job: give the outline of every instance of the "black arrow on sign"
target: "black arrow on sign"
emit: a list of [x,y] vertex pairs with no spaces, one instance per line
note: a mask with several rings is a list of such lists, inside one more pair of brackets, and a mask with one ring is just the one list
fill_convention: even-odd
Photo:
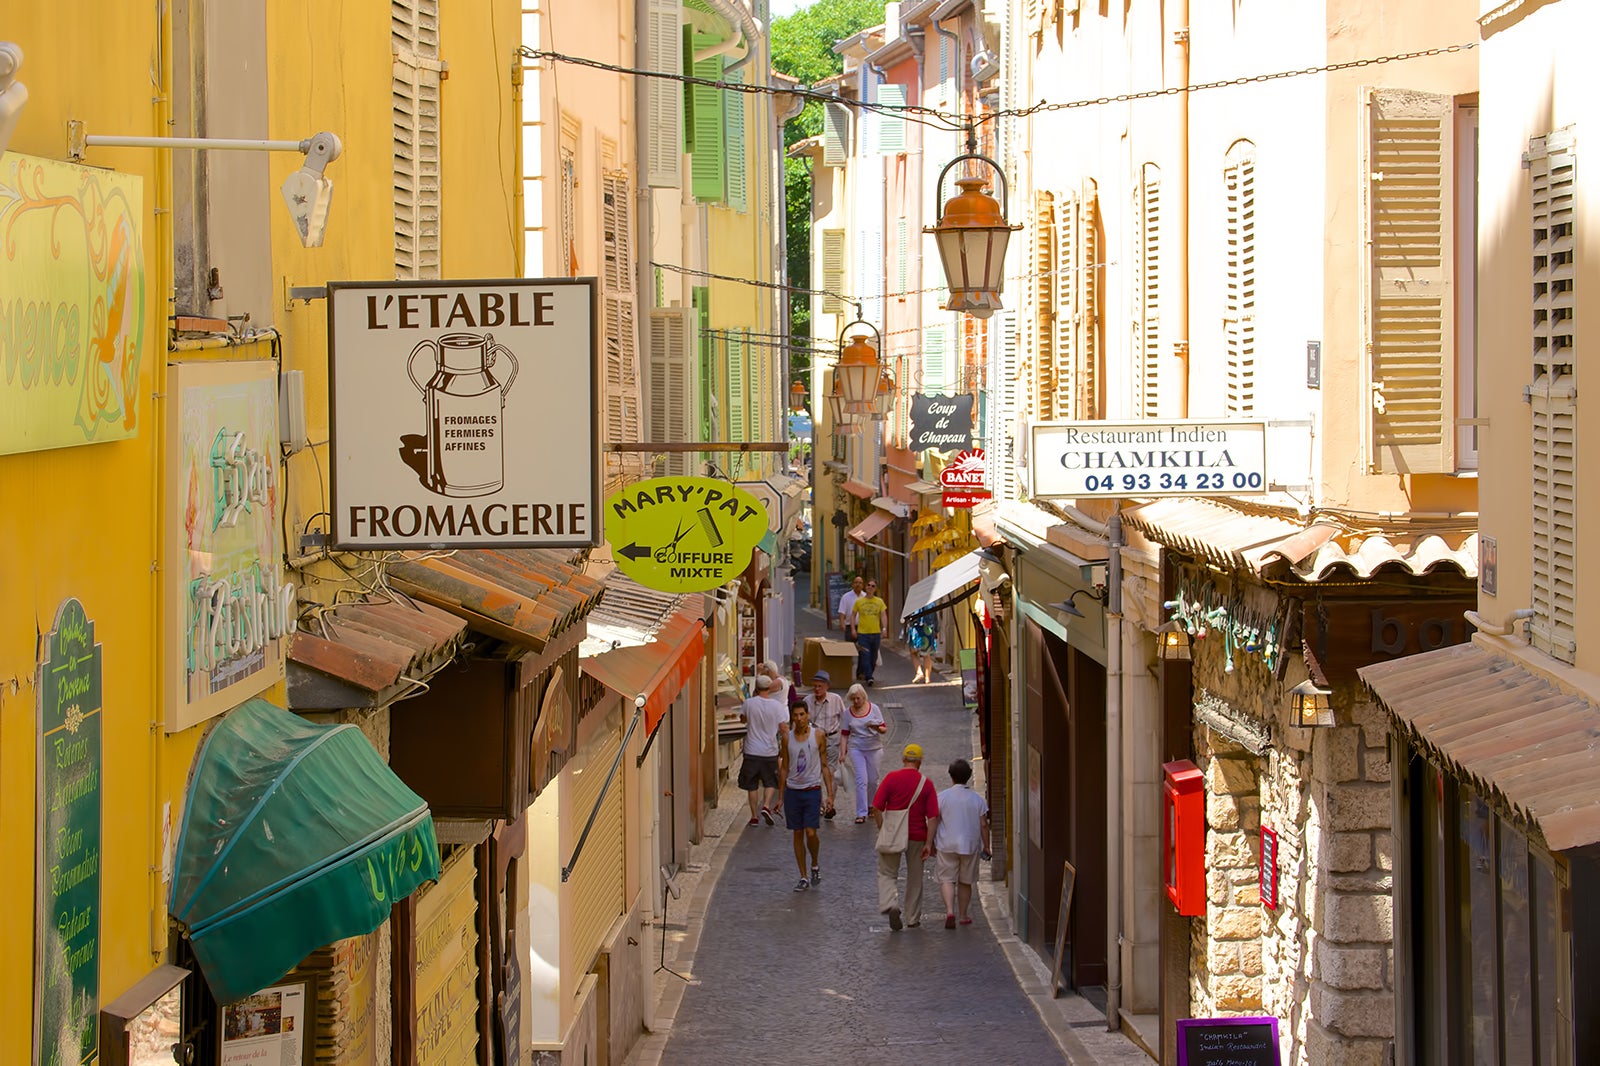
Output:
[[618,549],[618,554],[635,561],[640,559],[650,557],[652,550],[651,548],[634,544],[629,545]]

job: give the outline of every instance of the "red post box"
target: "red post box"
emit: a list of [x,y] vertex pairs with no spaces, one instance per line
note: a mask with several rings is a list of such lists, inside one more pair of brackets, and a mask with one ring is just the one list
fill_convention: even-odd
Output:
[[1189,759],[1164,764],[1164,876],[1167,895],[1182,916],[1202,916],[1206,909],[1206,889],[1204,855],[1205,839],[1205,804],[1202,772]]

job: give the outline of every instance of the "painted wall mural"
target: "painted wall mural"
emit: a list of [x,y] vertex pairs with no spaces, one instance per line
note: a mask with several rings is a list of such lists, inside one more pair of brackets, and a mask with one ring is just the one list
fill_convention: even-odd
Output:
[[146,340],[146,282],[144,264],[142,178],[12,152],[0,157],[0,454],[84,445],[132,437],[138,432],[138,382]]

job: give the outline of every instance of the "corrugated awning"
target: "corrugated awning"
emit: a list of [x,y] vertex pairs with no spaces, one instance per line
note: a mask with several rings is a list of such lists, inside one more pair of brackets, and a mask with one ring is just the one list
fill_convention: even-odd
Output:
[[459,649],[466,621],[423,602],[396,598],[388,601],[364,600],[322,611],[291,636],[288,647],[288,691],[290,708],[300,710],[379,706],[410,690],[450,661]]
[[847,530],[847,536],[858,543],[866,545],[877,536],[894,521],[896,516],[880,509],[876,509],[855,526]]
[[940,568],[908,589],[901,616],[902,623],[919,615],[938,611],[963,598],[977,588],[980,576],[978,554],[975,550]]
[[315,949],[341,939],[370,933],[387,919],[394,904],[440,873],[437,838],[428,805],[399,779],[356,725],[318,726],[260,699],[252,699],[224,716],[209,733],[198,754],[186,797],[176,851],[169,910],[183,926],[217,1002],[230,1003],[271,984]]
[[1478,573],[1477,534],[1473,531],[1438,532],[1392,529],[1354,534],[1329,521],[1313,518],[1308,524],[1288,514],[1236,508],[1220,500],[1172,496],[1124,510],[1124,522],[1159,543],[1223,567],[1275,577],[1293,576],[1312,583],[1341,575],[1367,579],[1382,571],[1420,577],[1443,570],[1473,579]]
[[1564,691],[1512,660],[1473,643],[1363,667],[1358,672],[1384,707],[1420,747],[1454,766],[1484,792],[1496,796],[1537,827],[1549,847],[1558,853],[1600,841],[1600,709],[1588,699]]
[[559,549],[461,550],[449,556],[424,557],[388,564],[388,582],[405,593],[465,619],[473,629],[503,640],[526,645],[538,651],[583,620],[598,602],[605,590],[605,581],[582,572],[571,551]]
[[665,621],[648,644],[621,648],[580,660],[581,671],[630,701],[642,695],[646,701],[643,709],[648,733],[652,733],[670,705],[704,655],[703,623],[694,611],[681,608]]

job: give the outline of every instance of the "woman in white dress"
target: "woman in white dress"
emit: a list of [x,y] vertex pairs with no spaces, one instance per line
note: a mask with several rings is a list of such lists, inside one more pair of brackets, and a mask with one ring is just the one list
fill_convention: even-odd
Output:
[[860,683],[851,685],[846,694],[846,709],[841,728],[841,753],[850,759],[854,777],[856,798],[856,824],[866,822],[870,802],[879,785],[879,762],[888,726],[880,707],[869,700],[864,687]]

